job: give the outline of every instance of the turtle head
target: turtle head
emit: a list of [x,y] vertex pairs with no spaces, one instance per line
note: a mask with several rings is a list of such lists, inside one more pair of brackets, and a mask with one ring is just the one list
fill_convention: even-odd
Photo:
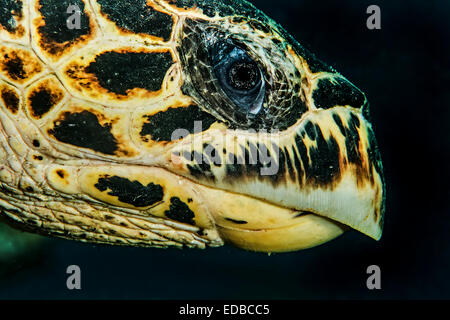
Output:
[[[214,9],[210,8],[209,17],[182,18],[182,30],[179,35],[178,48],[185,76],[182,91],[194,100],[201,110],[215,118],[216,125],[211,126],[212,121],[204,123],[200,134],[192,136],[175,145],[171,155],[172,170],[205,186],[227,191],[220,199],[212,198],[213,215],[223,237],[245,248],[266,251],[286,251],[311,247],[334,238],[350,227],[378,240],[382,233],[384,205],[384,190],[382,166],[369,116],[369,104],[363,92],[303,47],[280,26],[250,5],[240,5],[241,11],[231,15],[221,15],[225,10],[219,5]],[[236,195],[245,195],[247,200],[238,206],[231,204]],[[273,206],[268,210],[261,210],[262,203]],[[202,13],[208,12],[204,6]]]

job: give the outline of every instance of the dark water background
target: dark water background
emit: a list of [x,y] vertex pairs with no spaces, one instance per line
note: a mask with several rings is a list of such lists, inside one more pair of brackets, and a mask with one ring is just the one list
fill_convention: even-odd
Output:
[[[36,258],[27,263],[18,263],[16,270],[0,278],[0,298],[125,299],[433,299],[450,298],[450,126],[449,51],[450,35],[450,1],[411,1],[253,0],[256,5],[280,23],[300,41],[366,92],[372,105],[372,113],[385,167],[388,191],[385,231],[381,242],[376,242],[356,232],[350,232],[338,239],[320,247],[301,252],[272,255],[250,253],[230,247],[202,251],[170,249],[166,250],[93,246],[65,240],[51,240]],[[69,292],[65,287],[67,265],[78,264],[82,270],[82,291]],[[374,292],[366,290],[366,268],[373,264],[380,265],[382,272],[382,290]],[[372,4],[380,5],[382,12],[382,31],[371,31],[366,28],[366,8]]]

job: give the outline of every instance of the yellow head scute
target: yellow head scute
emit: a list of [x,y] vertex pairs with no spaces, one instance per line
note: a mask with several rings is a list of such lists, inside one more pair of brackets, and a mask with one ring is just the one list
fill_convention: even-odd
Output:
[[[31,29],[33,45],[38,53],[45,61],[54,62],[60,61],[78,49],[82,48],[96,37],[98,32],[98,28],[95,24],[95,19],[87,1],[78,0],[74,1],[69,1],[65,0],[59,1],[37,0],[32,2],[30,10]],[[63,29],[65,32],[58,32]]]

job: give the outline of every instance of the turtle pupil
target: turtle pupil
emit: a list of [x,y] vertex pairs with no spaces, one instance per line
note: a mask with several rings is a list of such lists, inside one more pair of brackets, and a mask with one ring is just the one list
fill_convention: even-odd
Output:
[[228,75],[229,82],[232,87],[237,90],[250,90],[255,88],[259,83],[259,70],[255,64],[246,62],[238,62],[233,64],[229,70]]

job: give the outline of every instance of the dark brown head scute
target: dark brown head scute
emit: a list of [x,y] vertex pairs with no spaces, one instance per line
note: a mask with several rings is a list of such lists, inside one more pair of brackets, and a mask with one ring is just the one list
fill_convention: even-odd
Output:
[[[294,159],[292,164],[296,171],[300,185],[312,186],[316,186],[324,188],[332,187],[333,182],[341,178],[341,169],[340,162],[341,154],[339,145],[335,137],[331,135],[326,139],[319,125],[310,121],[303,127],[305,128],[295,136],[295,144],[292,149]],[[316,146],[312,145],[308,146],[304,140],[307,137],[316,143]]]
[[0,71],[9,79],[13,82],[22,83],[26,82],[32,79],[32,78],[43,70],[43,66],[42,65],[37,58],[33,56],[30,52],[25,49],[21,49],[13,47],[0,46]]
[[151,91],[160,91],[161,87],[166,74],[173,63],[173,59],[169,50],[161,52],[144,53],[138,52],[121,52],[111,51],[103,53],[97,56],[95,60],[86,68],[86,72],[94,75],[102,87],[111,92],[121,95],[127,95],[128,90],[139,88],[145,89]]
[[334,77],[332,78],[324,78],[319,80],[317,87],[314,91],[313,96],[314,102],[316,107],[322,109],[329,109],[338,106],[349,106],[360,109],[364,106],[366,99],[365,95],[356,87],[344,78],[338,77]]
[[142,208],[151,206],[163,200],[164,194],[162,186],[151,183],[146,186],[142,185],[139,181],[131,181],[125,178],[114,176],[105,176],[107,177],[100,178],[95,186],[99,191],[103,192],[109,189],[108,195],[118,197],[118,200],[124,203],[129,204],[138,208]]
[[49,80],[45,80],[37,86],[29,93],[28,98],[28,104],[32,117],[36,119],[40,119],[44,116],[63,100],[64,94],[58,87],[53,84],[53,81]]
[[79,113],[75,113],[65,112],[62,116],[62,118],[54,123],[54,128],[49,130],[49,134],[55,137],[58,141],[75,146],[90,149],[108,155],[114,155],[118,149],[118,144],[116,139],[111,132],[111,125],[101,125],[97,116],[89,111],[84,111]]
[[163,39],[164,41],[168,41],[171,37],[173,25],[173,18],[167,14],[150,7],[147,0],[123,0],[119,1],[115,0],[98,0],[99,5],[100,4],[102,13],[106,15],[108,19],[115,23],[120,28],[128,32],[146,34]]
[[[51,54],[54,55],[58,55],[65,50],[77,42],[82,41],[88,37],[91,33],[91,20],[85,9],[85,2],[81,0],[60,0],[56,1],[50,0],[39,0],[38,5],[39,11],[45,24],[39,27],[38,30],[42,38],[40,42],[41,47]],[[80,28],[68,28],[68,18],[72,15],[67,12],[69,7],[76,6],[80,9]]]
[[190,209],[188,205],[182,201],[177,197],[172,197],[170,206],[169,210],[165,211],[165,214],[167,218],[183,223],[192,225],[196,225],[194,220],[195,216],[194,212]]
[[17,55],[13,55],[7,54],[3,57],[4,59],[2,63],[3,65],[3,69],[11,79],[16,80],[22,80],[26,79],[27,75],[27,74],[24,68],[24,63],[22,59]]
[[6,30],[10,33],[15,33],[19,27],[18,23],[23,17],[23,4],[21,0],[2,0],[0,3],[0,26]]
[[[150,136],[153,141],[162,141],[167,142],[180,139],[185,137],[176,136],[177,130],[182,130],[189,134],[199,133],[207,130],[217,121],[214,117],[207,113],[202,111],[200,108],[194,105],[187,106],[189,107],[169,108],[167,111],[159,112],[153,115],[145,116],[147,118],[148,122],[144,124],[140,134],[143,138]],[[200,132],[196,132],[196,123],[198,124],[198,128]]]
[[59,97],[52,94],[52,92],[45,88],[41,88],[32,92],[29,97],[29,104],[32,111],[33,117],[40,119],[44,115],[49,112],[54,105],[58,103]]
[[20,98],[18,94],[13,90],[9,88],[5,87],[4,86],[1,90],[1,99],[5,107],[13,114],[17,114],[19,110],[20,104]]
[[309,147],[309,156],[311,161],[310,164],[304,162],[306,179],[308,184],[323,186],[330,185],[335,179],[340,178],[340,148],[335,138],[331,136],[326,140],[319,126],[315,125],[317,147]]

